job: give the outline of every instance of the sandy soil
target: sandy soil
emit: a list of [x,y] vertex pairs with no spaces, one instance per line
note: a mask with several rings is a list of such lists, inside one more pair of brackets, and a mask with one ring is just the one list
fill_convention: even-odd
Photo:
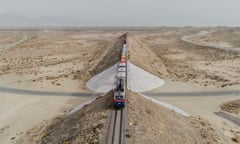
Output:
[[[163,28],[144,30],[134,30],[129,32],[129,58],[132,63],[159,77],[167,82],[164,87],[151,91],[155,93],[170,92],[174,93],[186,92],[189,96],[165,96],[161,94],[154,97],[155,98],[174,105],[191,114],[192,118],[186,118],[152,103],[140,97],[136,96],[129,100],[131,109],[129,117],[130,122],[129,133],[129,143],[159,143],[160,140],[165,143],[230,143],[239,143],[240,139],[240,128],[230,121],[218,116],[213,113],[221,111],[220,106],[221,104],[239,99],[239,95],[213,96],[209,95],[199,96],[188,94],[192,92],[225,91],[235,91],[239,90],[240,84],[240,54],[222,51],[222,50],[188,44],[181,41],[182,36],[197,34],[201,31],[216,31],[212,34],[219,41],[225,39],[229,40],[223,41],[238,47],[238,40],[233,38],[239,33],[239,29],[210,28],[194,28],[190,27],[180,28],[173,28],[163,27]],[[85,85],[87,80],[96,74],[104,70],[114,64],[118,58],[120,42],[119,37],[124,31],[80,31],[18,32],[11,33],[9,32],[0,33],[0,45],[15,41],[20,38],[24,34],[28,36],[28,40],[10,49],[0,52],[0,87],[8,87],[20,89],[38,90],[42,91],[73,92],[90,92]],[[96,140],[101,141],[99,134],[103,136],[104,130],[100,132],[92,134],[94,127],[92,121],[87,122],[86,119],[99,118],[94,106],[85,107],[86,112],[82,111],[68,119],[65,113],[75,106],[89,99],[89,98],[76,97],[30,96],[5,93],[0,93],[0,143],[9,144],[17,142],[21,144],[25,140],[31,143],[37,141],[57,142],[56,137],[63,136],[59,142],[69,141],[63,135],[67,134],[63,132],[57,133],[57,129],[68,125],[82,114],[86,114],[79,123],[75,123],[67,130],[80,129],[79,133],[74,136],[74,141],[78,138],[79,142]],[[97,112],[101,113],[103,109],[105,114],[108,110],[105,106]],[[64,115],[52,121],[45,121],[60,115]],[[217,35],[221,29],[224,34],[220,36]],[[85,124],[87,127],[86,131],[81,131]],[[145,108],[141,103],[147,104]],[[230,36],[232,32],[235,36]],[[140,100],[138,104],[134,102]],[[182,137],[187,137],[187,139],[182,139]],[[232,115],[238,118],[238,115]],[[35,124],[39,124],[34,128]],[[38,139],[30,139],[34,137]]]
[[104,143],[107,131],[108,119],[110,116],[110,112],[112,108],[113,110],[112,99],[113,93],[109,93],[103,97],[99,97],[92,103],[83,107],[81,110],[74,113],[70,115],[66,115],[55,118],[53,121],[43,124],[45,125],[40,125],[34,128],[21,138],[17,140],[16,144],[23,144],[21,143],[28,144],[36,143],[43,144],[57,144],[55,143],[64,144],[77,144],[92,143],[90,144]]
[[[220,133],[228,139],[228,143],[234,143],[231,139],[238,139],[239,142],[240,134],[240,130],[239,126],[232,122],[215,114],[215,112],[221,112],[220,105],[225,102],[238,100],[240,95],[232,94],[226,94],[218,95],[222,92],[227,91],[231,92],[232,91],[237,90],[237,87],[219,88],[208,88],[194,84],[188,83],[167,81],[166,85],[160,88],[153,90],[147,93],[155,93],[155,96],[151,96],[155,99],[174,105],[188,113],[192,116],[197,118],[201,118],[206,120]],[[240,117],[234,115],[234,117],[239,119]],[[166,96],[170,93],[171,95]]]
[[45,121],[53,118],[53,117],[62,115],[68,113],[69,109],[72,109],[77,103],[81,103],[87,100],[89,98],[75,98],[50,96],[24,95],[15,94],[1,93],[0,96],[1,101],[0,102],[1,107],[0,112],[0,143],[4,144],[8,144],[13,143],[25,133],[30,131],[28,130],[41,123],[45,120]]
[[[0,37],[4,40],[0,42],[1,45],[9,44],[22,37],[22,33],[26,35],[30,38],[28,40],[10,49],[6,50],[0,52],[0,87],[29,90],[37,91],[52,92],[63,92],[71,94],[72,93],[91,93],[85,86],[86,81],[94,75],[114,63],[116,59],[112,59],[110,55],[117,53],[119,43],[118,39],[122,32],[108,31],[110,32],[94,31],[80,31],[74,32],[70,31],[48,32],[37,31],[39,32],[29,31],[31,32],[2,32]],[[68,112],[74,107],[92,98],[90,97],[74,97],[61,95],[61,96],[48,95],[42,96],[36,94],[34,95],[25,95],[0,92],[0,143],[8,144],[13,143],[24,134],[31,132],[30,129],[39,124],[45,126],[48,120],[60,115],[66,114]]]
[[240,44],[239,40],[240,36],[239,28],[219,28],[214,31],[213,31],[206,36],[202,36],[194,37],[194,40],[199,40],[215,44],[226,44],[226,47],[236,47],[240,48]]
[[[186,36],[182,37],[182,41],[187,43],[204,47],[208,47],[218,49],[224,50],[224,51],[232,53],[238,53],[240,52],[240,48],[235,46],[234,46],[225,40],[219,40],[215,38],[218,38],[214,35],[210,35],[213,33],[215,33],[215,31],[202,31],[197,34],[188,36]],[[234,38],[238,37],[240,36],[236,36]],[[230,39],[231,39],[231,37],[227,38]],[[220,39],[222,38],[220,35]],[[233,44],[235,42],[234,40]],[[234,35],[233,33],[232,35]]]
[[[185,117],[165,108],[158,105],[134,93],[130,93],[128,97],[129,127],[127,133],[127,139],[128,143],[138,143],[143,144],[154,143],[152,144],[167,143],[190,144],[194,143],[201,144],[219,144],[232,143],[223,137],[221,132],[219,132],[207,121],[200,117]],[[110,93],[105,96],[99,98],[79,111],[69,116],[66,115],[55,118],[52,122],[46,122],[34,128],[25,135],[17,140],[17,144],[26,143],[39,143],[43,144],[48,143],[73,143],[71,144],[80,143],[104,143],[104,140],[108,126],[108,119],[110,116],[110,112],[113,108],[112,103],[112,93]]]
[[184,34],[189,35],[184,30],[178,29],[178,31],[174,30],[168,31],[161,31],[152,33],[150,32],[139,32],[131,33],[129,38],[130,58],[131,62],[156,75],[164,79],[168,79],[176,81],[188,82],[197,83],[201,85],[212,87],[224,87],[234,85],[239,85],[240,54],[225,53],[222,50],[196,46],[182,42],[181,38]]
[[[229,101],[239,99],[239,92],[236,94],[231,94],[219,97],[217,94],[211,96],[211,92],[238,91],[240,86],[239,81],[240,77],[239,73],[240,67],[240,54],[228,52],[218,49],[197,46],[182,42],[181,38],[186,35],[192,35],[197,34],[202,31],[217,31],[218,28],[208,29],[210,28],[202,29],[194,29],[188,28],[184,29],[173,29],[164,28],[156,31],[139,31],[130,33],[129,41],[130,59],[131,62],[151,73],[158,76],[166,81],[166,85],[159,89],[150,92],[160,93],[155,95],[154,98],[174,105],[184,110],[194,117],[199,117],[208,120],[210,124],[226,137],[228,143],[238,143],[240,136],[240,127],[230,121],[216,115],[214,112],[219,112],[221,104]],[[175,96],[164,96],[164,93],[175,93]],[[210,92],[209,96],[203,93],[209,92]],[[231,40],[231,37],[225,37],[225,39],[230,38]],[[199,96],[199,92],[203,94]],[[182,93],[187,95],[185,97]],[[215,37],[219,37],[216,34]]]
[[134,93],[130,93],[129,97],[129,105],[128,109],[129,115],[129,124],[130,124],[129,128],[128,143],[132,143],[149,144],[149,143],[156,144],[174,143],[183,144],[193,144],[191,143],[203,144],[207,143],[210,144],[214,144],[214,143],[218,144],[222,143],[223,144],[227,142],[218,133],[207,121],[199,117],[199,118],[192,117],[188,118],[162,107]]
[[224,103],[220,106],[221,110],[231,113],[238,115],[240,114],[240,99],[239,99],[237,100],[236,100]]
[[22,88],[50,90],[57,89],[60,91],[80,91],[86,90],[85,85],[86,80],[103,69],[99,65],[102,59],[101,59],[109,50],[115,46],[116,39],[119,35],[114,33],[90,32],[39,32],[33,33],[27,33],[29,40],[11,49],[0,53],[0,74],[1,80],[0,85],[7,85],[11,87]]
[[17,32],[0,32],[1,33],[0,36],[0,47],[13,43],[22,39],[22,34]]

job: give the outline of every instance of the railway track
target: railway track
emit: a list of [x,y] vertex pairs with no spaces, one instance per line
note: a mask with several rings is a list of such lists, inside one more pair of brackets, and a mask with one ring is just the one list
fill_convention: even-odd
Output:
[[[115,109],[113,110],[112,111],[111,115],[109,128],[108,135],[106,140],[106,144],[126,144],[126,130],[128,125],[127,118],[127,102],[126,104],[128,91],[127,88],[127,53],[126,40],[127,36],[125,33],[125,39],[123,43],[123,47],[121,52],[120,63],[117,71],[116,80],[114,91],[115,91],[113,95],[114,99],[114,103]],[[120,100],[124,100],[125,101],[120,101]],[[121,105],[120,106],[120,107],[117,106]],[[121,104],[124,103],[123,105]]]
[[126,136],[125,136],[127,125],[127,109],[126,107],[123,109],[117,109],[112,111],[110,123],[109,136],[108,134],[107,144],[126,144]]

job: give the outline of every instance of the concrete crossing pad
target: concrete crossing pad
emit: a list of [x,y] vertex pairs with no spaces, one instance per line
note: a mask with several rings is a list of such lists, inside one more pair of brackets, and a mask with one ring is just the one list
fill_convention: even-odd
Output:
[[[128,77],[127,86],[131,91],[138,92],[142,92],[151,90],[161,86],[165,83],[163,80],[158,77],[153,75],[142,69],[129,62],[128,61],[127,69],[128,73]],[[115,65],[102,72],[98,74],[92,78],[87,82],[87,87],[92,90],[96,92],[107,92],[112,89],[113,89],[115,77],[117,72],[117,64],[115,64]]]

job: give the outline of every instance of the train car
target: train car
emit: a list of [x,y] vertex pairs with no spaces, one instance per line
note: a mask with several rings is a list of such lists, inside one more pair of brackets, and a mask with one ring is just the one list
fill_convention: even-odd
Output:
[[118,65],[118,67],[126,67],[126,63],[121,63],[121,61]]
[[[125,92],[126,81],[124,76],[120,76],[122,77],[117,77],[116,88],[114,90],[114,107],[117,108],[121,108],[125,107],[125,102],[126,98],[125,94],[126,90]],[[122,73],[122,74],[126,72],[119,72],[117,73]]]
[[116,85],[115,91],[119,91],[124,92],[125,88],[125,82],[126,84],[125,79],[126,78],[118,78]]
[[126,102],[125,96],[125,92],[117,91],[115,91],[114,96],[114,107],[117,108],[121,108],[125,107],[125,100]]
[[126,59],[126,57],[124,53],[123,55],[122,55],[120,60]]
[[120,61],[118,65],[117,71],[116,80],[114,91],[114,107],[117,108],[121,108],[125,107],[126,95],[126,89],[125,91],[126,86],[127,64],[127,34],[126,32],[123,36],[123,44],[120,57]]
[[120,62],[122,63],[126,63],[126,59],[121,59]]
[[123,52],[122,51],[121,56],[125,55],[123,56],[127,56],[127,52]]
[[126,78],[126,72],[119,72],[118,71],[117,76],[118,79],[122,78]]
[[127,52],[127,50],[126,49],[122,49],[121,54],[126,54]]
[[122,50],[122,51],[126,51],[127,47],[123,47]]
[[127,44],[127,40],[125,38],[124,43],[125,44]]
[[127,52],[126,54],[127,51],[122,51],[121,54],[121,56],[126,56]]
[[123,44],[127,44],[127,38],[124,38],[123,43]]
[[126,55],[124,53],[121,57],[121,59],[126,59]]
[[121,53],[127,52],[127,48],[125,48],[123,47],[121,51]]
[[123,44],[123,48],[127,48],[127,45],[125,44]]
[[126,72],[126,67],[118,67],[118,72]]
[[126,32],[123,36],[124,40],[125,39],[127,38],[127,34]]

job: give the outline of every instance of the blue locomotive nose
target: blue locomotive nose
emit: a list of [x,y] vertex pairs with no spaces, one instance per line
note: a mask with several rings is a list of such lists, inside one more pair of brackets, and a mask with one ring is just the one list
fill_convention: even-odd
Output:
[[124,107],[125,105],[125,103],[123,102],[114,102],[114,107]]

